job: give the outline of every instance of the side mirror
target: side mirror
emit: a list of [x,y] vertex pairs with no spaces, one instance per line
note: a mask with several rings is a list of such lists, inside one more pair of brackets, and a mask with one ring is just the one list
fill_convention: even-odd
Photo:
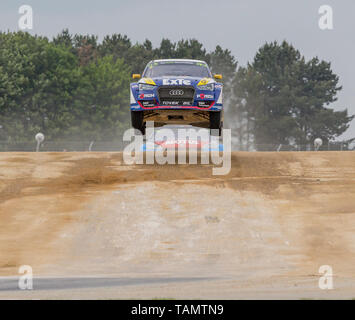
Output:
[[221,79],[223,78],[221,74],[214,74],[214,78],[219,80],[223,80]]
[[133,74],[132,77],[132,79],[140,79],[141,77],[141,75],[139,74]]

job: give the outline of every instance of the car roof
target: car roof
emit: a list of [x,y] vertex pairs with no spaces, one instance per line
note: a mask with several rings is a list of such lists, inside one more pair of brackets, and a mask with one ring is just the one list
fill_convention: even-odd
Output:
[[158,62],[169,61],[186,62],[197,62],[204,63],[208,64],[205,61],[193,59],[157,59],[152,61],[153,62]]

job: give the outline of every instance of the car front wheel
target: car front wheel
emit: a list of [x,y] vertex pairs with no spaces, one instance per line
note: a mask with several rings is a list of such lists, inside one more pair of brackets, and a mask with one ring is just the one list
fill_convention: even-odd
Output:
[[145,134],[145,125],[143,121],[144,117],[143,111],[131,111],[131,119],[132,127],[137,130],[143,135]]
[[211,134],[214,134],[215,131],[218,130],[218,135],[221,136],[222,128],[221,115],[221,111],[214,111],[216,112],[211,112],[209,113],[210,117],[210,126]]

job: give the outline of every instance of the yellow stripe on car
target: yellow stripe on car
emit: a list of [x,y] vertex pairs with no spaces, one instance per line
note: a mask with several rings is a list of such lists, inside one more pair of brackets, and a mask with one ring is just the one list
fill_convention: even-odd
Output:
[[156,85],[156,83],[152,80],[154,79],[148,78],[142,78],[140,82],[140,83],[144,83],[152,85]]

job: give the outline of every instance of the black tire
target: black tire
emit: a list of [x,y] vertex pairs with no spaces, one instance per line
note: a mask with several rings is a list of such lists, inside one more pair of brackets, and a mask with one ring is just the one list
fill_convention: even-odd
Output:
[[131,119],[132,127],[137,130],[141,132],[142,135],[146,134],[145,133],[145,125],[143,121],[144,117],[143,111],[131,111]]
[[213,134],[213,129],[218,130],[218,135],[221,136],[222,130],[221,113],[220,111],[212,112],[212,110],[209,114],[210,118],[210,126],[211,134]]

